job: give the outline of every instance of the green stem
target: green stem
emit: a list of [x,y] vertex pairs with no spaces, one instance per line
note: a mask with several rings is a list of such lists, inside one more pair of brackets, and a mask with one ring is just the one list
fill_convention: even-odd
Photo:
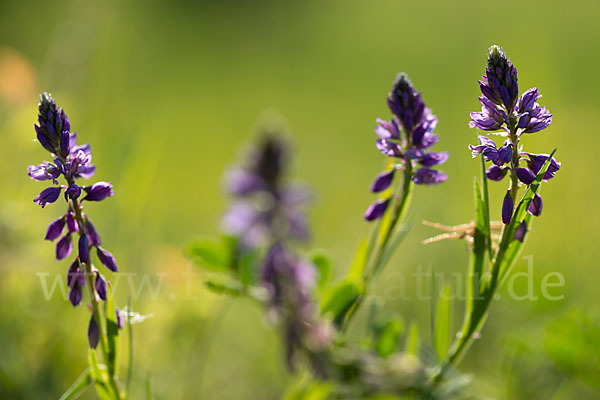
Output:
[[[93,317],[98,325],[100,336],[100,346],[104,362],[108,362],[108,353],[105,327],[101,315],[100,305],[96,296],[94,281],[94,274],[91,263],[86,263],[80,262],[83,268],[88,292],[93,312]],[[79,226],[79,236],[81,237],[84,233],[85,222],[83,218],[82,207],[77,199],[71,199],[70,206],[75,215],[75,218]],[[114,376],[109,373],[109,383],[117,399],[121,399],[121,392]],[[73,185],[74,181],[72,177],[67,177],[66,179],[69,186]],[[66,165],[66,160],[62,159],[63,165]]]
[[393,232],[398,222],[403,219],[409,204],[412,192],[413,185],[412,178],[412,167],[410,159],[407,159],[404,171],[403,183],[400,189],[400,193],[394,204],[389,224],[385,225],[382,223],[381,227],[384,231],[374,232],[375,235],[379,235],[379,239],[374,257],[370,267],[364,277],[364,283],[365,285],[364,292],[357,300],[347,314],[341,329],[341,334],[345,333],[350,322],[364,301],[369,290],[369,286],[374,279],[384,267],[384,257]]
[[[491,274],[487,282],[482,278],[480,288],[483,288],[483,294],[478,287],[473,294],[479,295],[483,295],[482,301],[474,304],[467,304],[465,318],[461,332],[461,336],[455,341],[450,350],[446,360],[442,363],[442,367],[435,379],[440,380],[450,367],[459,362],[470,347],[474,339],[473,336],[477,331],[481,330],[487,318],[489,312],[489,308],[497,288],[499,280],[499,268],[504,257],[506,249],[505,243],[509,242],[506,237],[509,233],[508,225],[505,225],[502,230],[499,246],[491,265]],[[511,164],[511,182],[509,190],[514,204],[517,204],[517,199],[519,187],[519,181],[516,172],[519,167],[519,158],[518,149],[519,139],[517,133],[516,123],[509,126],[509,138],[511,142],[513,153]]]

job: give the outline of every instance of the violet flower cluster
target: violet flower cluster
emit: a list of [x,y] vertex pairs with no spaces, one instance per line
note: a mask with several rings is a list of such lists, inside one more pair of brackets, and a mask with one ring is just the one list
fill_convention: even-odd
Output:
[[[394,117],[389,121],[378,119],[375,128],[375,132],[379,137],[376,142],[377,149],[385,155],[393,159],[392,165],[385,171],[377,176],[371,187],[371,191],[375,193],[383,192],[391,186],[397,170],[405,171],[405,179],[410,179],[416,184],[436,184],[444,181],[448,178],[445,173],[431,168],[445,162],[448,158],[448,152],[429,152],[425,151],[438,142],[438,136],[432,132],[437,124],[437,119],[426,106],[419,92],[417,92],[406,74],[399,73],[387,98],[387,104]],[[365,213],[365,219],[370,221],[375,220],[383,216],[389,205],[391,199],[391,195],[372,203]]]
[[[36,166],[28,166],[28,175],[33,179],[39,181],[49,181],[52,185],[42,191],[33,201],[43,207],[58,200],[62,193],[67,205],[66,213],[49,224],[44,240],[54,241],[58,239],[55,250],[56,260],[61,260],[69,256],[73,250],[73,237],[77,236],[77,253],[68,270],[67,281],[69,289],[69,299],[73,306],[81,305],[83,295],[83,289],[88,279],[94,303],[97,297],[102,300],[106,300],[107,290],[107,281],[100,271],[91,264],[91,252],[94,247],[99,260],[105,267],[114,272],[118,271],[116,261],[112,254],[101,246],[101,239],[95,227],[83,210],[83,201],[101,201],[113,195],[112,184],[108,182],[98,182],[91,185],[83,185],[76,183],[80,178],[87,179],[91,178],[95,172],[95,166],[91,164],[92,160],[90,144],[80,145],[76,144],[76,133],[71,131],[71,125],[66,114],[48,93],[43,93],[40,97],[38,123],[34,125],[38,141],[51,155],[53,162],[44,162]],[[96,348],[99,338],[99,327],[93,314],[89,324],[88,333],[90,347]],[[62,176],[66,184],[60,185],[58,179]],[[121,314],[117,309],[117,317]]]
[[284,176],[288,163],[288,152],[285,143],[273,133],[264,136],[261,145],[252,151],[246,164],[228,172],[226,176],[226,185],[230,194],[234,197],[234,203],[224,217],[223,224],[226,231],[239,239],[242,252],[258,248],[266,249],[266,255],[261,262],[260,280],[268,295],[269,314],[282,326],[286,345],[288,365],[293,368],[297,355],[306,349],[317,350],[323,348],[329,341],[328,327],[317,318],[318,308],[310,298],[316,284],[316,271],[314,266],[293,252],[290,245],[293,241],[304,240],[308,237],[307,220],[302,208],[308,197],[307,191],[297,186],[286,184]]
[[[547,159],[550,155],[525,152],[519,145],[522,135],[541,131],[548,127],[552,121],[552,114],[537,102],[541,96],[537,88],[528,89],[519,97],[517,70],[500,47],[492,46],[489,50],[485,74],[479,82],[482,94],[479,98],[482,108],[482,112],[472,112],[469,126],[507,138],[500,148],[490,137],[479,135],[479,145],[468,145],[474,158],[481,153],[485,160],[492,163],[486,171],[487,178],[499,182],[510,172],[512,181],[511,186],[504,197],[502,209],[502,220],[504,224],[510,223],[513,214],[519,183],[526,186],[531,185]],[[528,209],[532,215],[538,216],[542,213],[543,201],[537,192]],[[554,177],[561,164],[553,158],[543,178],[545,182]],[[514,236],[521,242],[528,228],[524,220]]]

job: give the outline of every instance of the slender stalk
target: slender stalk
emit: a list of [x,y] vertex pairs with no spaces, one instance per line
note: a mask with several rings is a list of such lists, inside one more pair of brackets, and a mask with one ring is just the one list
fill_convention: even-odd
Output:
[[[82,263],[86,284],[93,312],[93,317],[98,325],[100,336],[100,346],[104,362],[107,362],[108,358],[108,353],[105,327],[101,315],[100,305],[96,296],[94,281],[94,275],[91,263]],[[70,209],[75,213],[75,218],[79,226],[79,236],[84,235],[84,221],[80,204],[77,199],[71,199],[70,204]],[[121,399],[121,392],[114,376],[108,373],[110,386],[114,392],[117,399]],[[67,177],[66,179],[69,186],[74,184],[74,179],[71,177]],[[66,160],[62,159],[63,165],[66,165]]]
[[398,221],[402,220],[409,205],[413,187],[412,176],[412,167],[410,159],[408,159],[404,171],[404,178],[399,195],[396,199],[392,212],[390,223],[386,226],[382,224],[381,227],[385,229],[384,233],[375,231],[373,235],[379,235],[380,239],[376,249],[375,254],[364,278],[365,287],[364,292],[357,300],[349,311],[341,328],[341,334],[345,333],[351,320],[363,303],[371,283],[381,270],[384,265],[383,261],[388,245]]

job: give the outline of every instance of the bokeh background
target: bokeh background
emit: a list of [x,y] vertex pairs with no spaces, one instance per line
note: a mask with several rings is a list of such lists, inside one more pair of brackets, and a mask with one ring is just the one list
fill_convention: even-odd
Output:
[[[184,255],[184,247],[193,237],[218,234],[218,221],[227,204],[221,189],[221,173],[254,137],[260,122],[274,118],[288,126],[295,147],[293,176],[312,185],[318,197],[311,212],[314,247],[329,249],[338,277],[343,274],[359,239],[371,229],[361,218],[372,197],[367,188],[383,163],[372,130],[376,117],[388,117],[385,98],[397,71],[406,71],[440,120],[438,149],[452,152],[445,168],[451,179],[437,187],[417,187],[410,214],[416,222],[424,218],[452,225],[472,219],[472,179],[480,167],[465,148],[477,137],[467,126],[469,112],[479,110],[477,80],[483,72],[487,49],[492,43],[502,45],[518,68],[521,90],[537,85],[555,118],[549,130],[524,138],[528,151],[549,152],[556,146],[564,168],[543,190],[545,208],[522,255],[533,255],[532,293],[541,297],[540,282],[548,272],[561,272],[566,285],[549,291],[563,300],[516,301],[503,289],[480,339],[460,367],[476,377],[472,392],[480,398],[543,399],[600,398],[600,313],[598,306],[597,228],[600,222],[596,162],[600,140],[596,132],[600,100],[600,77],[596,72],[600,57],[600,1],[588,0],[532,2],[436,1],[208,1],[108,0],[4,1],[0,2],[0,309],[0,399],[57,399],[86,366],[86,308],[73,309],[58,291],[47,301],[38,273],[45,273],[49,285],[68,268],[68,261],[55,262],[52,243],[42,241],[47,224],[63,211],[57,204],[41,209],[31,201],[45,185],[28,179],[25,168],[49,157],[33,138],[38,94],[48,90],[66,110],[81,141],[92,143],[97,180],[113,181],[117,196],[86,208],[124,272],[134,272],[132,289],[124,276],[117,288],[118,303],[123,306],[131,295],[135,311],[153,316],[135,327],[135,370],[132,398],[142,398],[146,374],[150,372],[158,399],[276,399],[294,379],[285,371],[280,342],[258,308],[247,301],[222,298],[207,292]],[[417,224],[378,284],[385,309],[417,323],[425,334],[429,328],[429,302],[416,299],[412,275],[419,267],[444,273],[445,282],[456,282],[452,274],[465,271],[468,260],[464,242],[453,241],[422,247],[420,240],[438,233]],[[407,301],[393,295],[398,272],[405,275]],[[504,184],[493,184],[494,218],[498,218]],[[517,294],[528,291],[526,279],[516,280]],[[460,323],[462,304],[454,303],[455,327]],[[518,261],[515,272],[527,271],[527,260]],[[140,289],[143,273],[154,290]]]

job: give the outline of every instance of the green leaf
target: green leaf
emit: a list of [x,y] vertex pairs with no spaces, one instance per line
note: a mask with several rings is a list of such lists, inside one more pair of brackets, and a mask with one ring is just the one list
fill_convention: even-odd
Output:
[[402,242],[406,236],[413,224],[402,224],[396,231],[395,236],[391,239],[386,248],[378,264],[374,266],[373,271],[373,276],[371,277],[376,277],[387,263],[397,248]]
[[[475,212],[475,226],[473,246],[470,259],[468,282],[466,305],[466,315],[470,315],[481,292],[481,284],[486,256],[485,255],[489,248],[488,243],[491,243],[488,207],[485,199],[487,192],[483,195],[477,179],[475,177],[474,182]],[[484,178],[484,182],[486,181],[485,172],[483,171]]]
[[234,279],[218,276],[212,276],[205,279],[205,286],[211,291],[218,294],[223,294],[233,296],[240,296],[243,292],[243,287],[242,283]]
[[108,384],[108,376],[105,370],[101,369],[97,362],[95,350],[89,348],[88,356],[88,360],[91,370],[91,374],[94,381],[96,392],[100,400],[114,400],[115,396],[111,395],[111,391]]
[[197,265],[210,271],[221,272],[229,270],[232,266],[232,253],[231,251],[232,239],[225,236],[225,239],[218,240],[210,239],[198,239],[189,244],[187,248],[187,255],[190,260]]
[[89,386],[93,381],[92,373],[90,368],[88,367],[67,390],[60,398],[59,400],[73,400],[79,398],[83,393]]
[[435,327],[435,341],[434,343],[436,352],[439,360],[444,360],[447,354],[450,344],[451,331],[450,326],[450,305],[451,287],[447,283],[443,288],[441,293],[438,299],[436,320]]
[[239,256],[238,265],[238,271],[237,275],[239,280],[243,285],[248,286],[256,284],[259,276],[258,270],[258,266],[260,251],[256,249],[254,250],[245,251]]
[[413,321],[410,325],[405,345],[405,351],[410,354],[417,355],[419,351],[420,342],[419,338],[418,325]]
[[323,314],[331,314],[334,322],[338,328],[342,323],[346,314],[358,299],[362,291],[362,284],[359,284],[353,281],[344,281],[329,289],[324,295],[321,304],[321,309]]
[[321,252],[313,252],[310,256],[312,262],[315,266],[319,274],[317,283],[320,290],[323,290],[327,285],[329,281],[331,274],[332,270],[332,266],[331,262],[329,258],[325,253]]
[[354,258],[348,273],[348,279],[354,281],[358,283],[363,281],[363,275],[365,267],[367,262],[368,256],[368,243],[366,239],[362,239],[360,242],[355,254]]
[[105,313],[106,317],[107,345],[108,343],[107,354],[107,366],[110,376],[114,376],[117,374],[118,352],[119,347],[118,344],[118,331],[119,331],[116,312],[116,307],[114,301],[113,293],[111,284],[108,282],[107,288],[106,309]]
[[382,321],[376,328],[375,351],[382,357],[387,357],[395,352],[399,345],[401,336],[404,332],[404,324],[402,319],[391,319],[386,321]]

